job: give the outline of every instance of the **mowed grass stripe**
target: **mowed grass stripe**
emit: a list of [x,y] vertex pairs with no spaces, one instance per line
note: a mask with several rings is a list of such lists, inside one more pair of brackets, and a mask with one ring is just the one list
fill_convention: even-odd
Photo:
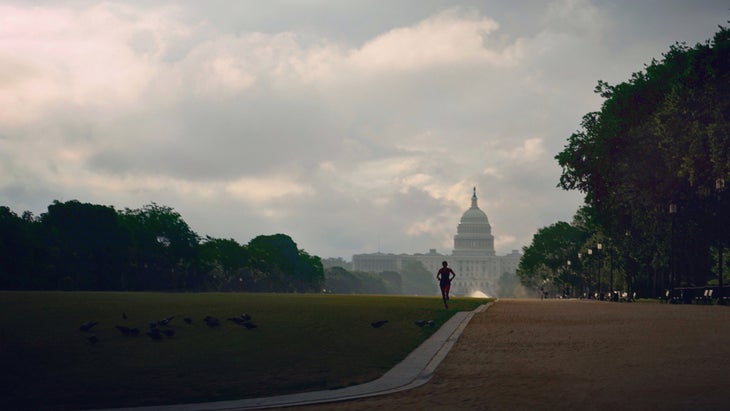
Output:
[[[373,296],[294,294],[199,293],[0,292],[0,359],[3,365],[0,406],[4,409],[57,410],[179,403],[246,398],[343,387],[376,379],[401,360],[457,311],[474,309],[487,299],[453,299],[450,310],[444,310],[438,297]],[[155,340],[146,335],[148,324],[172,316],[169,326],[159,328],[173,330],[176,335]],[[257,327],[251,330],[226,319],[248,313]],[[140,329],[139,336],[122,335],[115,325]],[[202,320],[206,316],[218,317],[221,326],[210,327]],[[89,332],[80,331],[78,326],[87,321],[98,321]],[[434,320],[435,327],[417,327],[415,320]],[[385,327],[373,328],[369,323],[379,320],[389,320]],[[92,335],[99,339],[94,345],[86,339]],[[185,324],[183,317],[190,317],[193,323]]]

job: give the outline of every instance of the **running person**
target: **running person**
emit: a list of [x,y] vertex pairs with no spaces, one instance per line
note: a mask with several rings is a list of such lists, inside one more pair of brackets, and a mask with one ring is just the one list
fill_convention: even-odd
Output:
[[455,273],[452,269],[448,267],[448,263],[444,260],[442,263],[442,268],[438,272],[436,277],[439,282],[440,287],[445,308],[448,309],[449,291],[450,291],[451,281],[455,278]]

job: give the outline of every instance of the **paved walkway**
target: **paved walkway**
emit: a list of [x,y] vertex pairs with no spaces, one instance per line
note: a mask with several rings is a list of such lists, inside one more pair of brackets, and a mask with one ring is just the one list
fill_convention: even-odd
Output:
[[418,347],[401,362],[378,379],[364,384],[333,390],[317,391],[278,396],[206,403],[107,409],[108,411],[181,411],[246,410],[276,408],[342,401],[393,393],[418,387],[429,381],[437,367],[446,356],[475,313],[485,311],[491,304],[481,306],[472,312],[457,312],[427,340]]
[[335,403],[326,403],[292,408],[297,411],[366,411],[381,409],[404,411],[434,409],[441,411],[489,410],[636,410],[689,411],[730,410],[730,308],[721,306],[642,303],[618,303],[571,300],[500,300],[483,313],[475,314],[444,361],[439,366],[428,383],[408,391]]

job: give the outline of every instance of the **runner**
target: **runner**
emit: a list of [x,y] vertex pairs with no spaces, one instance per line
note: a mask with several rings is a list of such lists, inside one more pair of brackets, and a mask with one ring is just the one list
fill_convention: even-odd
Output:
[[455,278],[455,273],[452,269],[448,267],[447,261],[442,261],[442,268],[438,272],[436,277],[439,282],[440,287],[445,308],[448,309],[449,294],[451,282]]

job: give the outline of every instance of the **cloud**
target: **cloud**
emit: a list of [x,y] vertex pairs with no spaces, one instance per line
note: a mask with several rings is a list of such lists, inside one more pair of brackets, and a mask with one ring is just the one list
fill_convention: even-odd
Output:
[[289,197],[291,201],[296,201],[296,197],[304,195],[311,195],[313,191],[311,187],[291,180],[285,176],[267,180],[255,178],[242,178],[226,184],[225,191],[235,197],[243,199],[248,202],[265,203],[272,199],[276,199],[284,197]]
[[0,6],[0,55],[5,62],[5,92],[0,101],[5,108],[0,115],[0,121],[4,124],[14,124],[33,120],[42,114],[47,107],[56,104],[69,104],[109,108],[134,102],[148,85],[155,70],[145,56],[137,54],[128,44],[138,32],[166,29],[155,19],[122,6],[104,3],[81,10],[44,7],[26,8],[11,6]]
[[558,0],[549,3],[546,8],[542,21],[543,26],[547,27],[549,32],[558,33],[563,33],[571,36],[584,37],[588,35],[599,35],[604,29],[608,20],[607,16],[592,2],[588,0]]
[[440,3],[395,2],[387,6],[362,2],[302,5],[286,2],[197,3],[95,2],[15,2],[0,6],[0,196],[14,209],[40,211],[54,200],[72,199],[135,208],[152,201],[176,208],[199,233],[246,242],[257,235],[284,231],[311,253],[349,258],[351,254],[370,251],[423,252],[431,248],[450,253],[458,219],[469,206],[473,186],[477,187],[480,206],[489,216],[499,253],[523,247],[539,227],[570,218],[580,202],[580,195],[555,189],[560,171],[553,157],[578,125],[582,115],[601,104],[592,91],[597,79],[622,79],[681,36],[677,30],[692,30],[707,39],[716,25],[707,23],[707,15],[692,8],[693,21],[666,30],[657,22],[689,9],[678,3],[649,13],[632,2],[609,6],[585,0],[562,0],[513,4],[466,1],[445,10]]
[[413,26],[394,29],[368,42],[361,48],[350,55],[350,62],[365,70],[389,70],[406,71],[423,70],[433,66],[476,64],[488,64],[500,66],[514,66],[519,59],[519,48],[508,48],[504,50],[494,50],[485,47],[485,37],[499,28],[495,21],[472,12],[468,13],[461,9],[450,9],[420,22]]

